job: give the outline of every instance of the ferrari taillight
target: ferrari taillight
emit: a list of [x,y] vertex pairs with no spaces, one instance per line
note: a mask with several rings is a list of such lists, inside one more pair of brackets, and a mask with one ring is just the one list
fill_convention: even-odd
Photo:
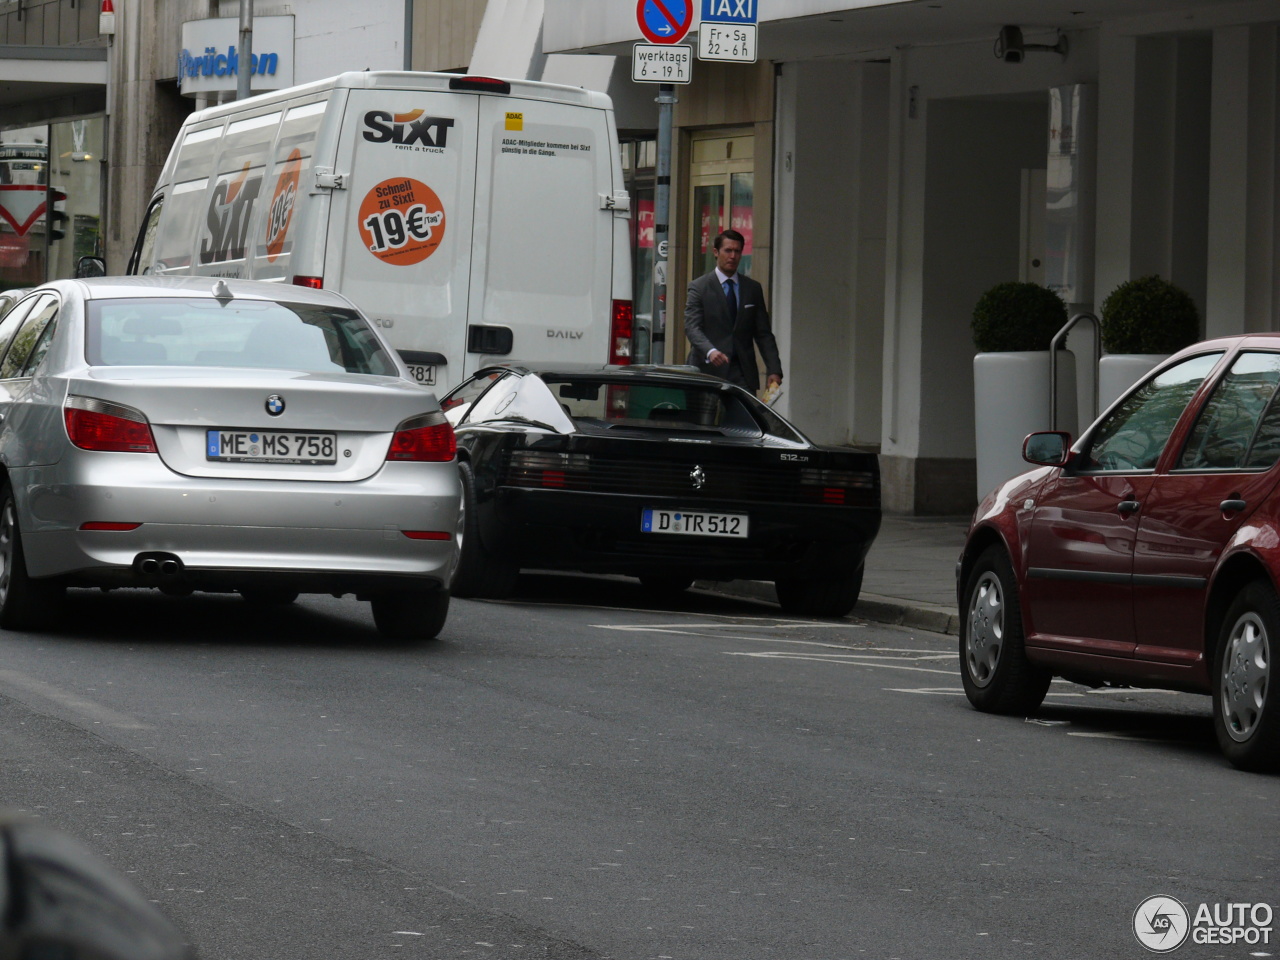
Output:
[[507,481],[511,486],[538,487],[546,489],[583,489],[590,464],[590,456],[582,454],[571,454],[547,451],[516,450],[511,455]]
[[149,424],[144,414],[133,408],[95,398],[68,396],[64,405],[64,420],[69,440],[78,448],[94,451],[156,453],[157,449]]
[[868,506],[878,505],[878,495],[875,475],[869,471],[825,469],[803,469],[800,473],[800,488],[805,499],[829,505]]
[[453,429],[442,413],[436,412],[407,420],[399,426],[393,437],[386,457],[387,461],[445,462],[453,459],[456,454],[456,439]]

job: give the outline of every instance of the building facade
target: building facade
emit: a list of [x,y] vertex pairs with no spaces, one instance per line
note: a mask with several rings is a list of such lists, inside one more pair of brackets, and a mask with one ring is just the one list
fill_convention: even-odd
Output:
[[[1023,279],[1051,284],[1075,310],[1093,310],[1123,280],[1156,273],[1186,289],[1200,306],[1205,335],[1280,328],[1277,66],[1280,11],[1274,3],[1107,0],[1088,11],[1056,2],[1010,7],[980,0],[851,3],[847,0],[795,0],[761,5],[756,65],[694,64],[692,85],[680,88],[675,143],[668,360],[683,359],[678,325],[685,283],[705,268],[704,239],[719,225],[744,219],[732,176],[751,175],[753,273],[767,284],[787,375],[781,409],[819,440],[879,447],[886,510],[919,514],[967,513],[976,502],[971,314],[980,293],[998,282]],[[545,0],[541,40],[547,62],[566,55],[617,57],[611,90],[628,84],[630,43],[641,39],[633,4]],[[1092,419],[1092,343],[1083,323],[1070,342],[1078,357],[1080,407],[1070,421]],[[1023,56],[1006,56],[998,42],[1005,27],[1019,27]],[[1010,9],[1035,19],[1009,24]]]

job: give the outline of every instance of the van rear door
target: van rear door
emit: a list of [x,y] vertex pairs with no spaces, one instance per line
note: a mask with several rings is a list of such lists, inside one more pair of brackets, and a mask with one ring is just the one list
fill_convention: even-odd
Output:
[[612,196],[612,156],[606,111],[579,105],[513,97],[480,97],[475,222],[470,293],[470,333],[467,375],[495,359],[564,360],[603,363],[607,361],[612,286],[613,216],[602,204],[602,197]]
[[477,97],[467,94],[374,88],[351,90],[338,146],[336,171],[345,175],[345,189],[333,191],[323,283],[352,299],[378,326],[411,366],[419,380],[440,390],[458,383],[463,377],[475,183]]

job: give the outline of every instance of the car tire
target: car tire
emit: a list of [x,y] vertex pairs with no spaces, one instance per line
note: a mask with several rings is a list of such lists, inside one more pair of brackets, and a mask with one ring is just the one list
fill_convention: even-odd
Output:
[[462,490],[461,507],[462,516],[459,525],[459,555],[449,590],[455,597],[504,599],[513,592],[519,573],[518,567],[506,560],[498,558],[485,548],[479,534],[479,518],[475,489],[475,476],[470,464],[464,461],[458,465]]
[[390,593],[375,597],[370,601],[375,624],[381,636],[394,640],[430,640],[436,638],[446,622],[450,601],[450,593],[445,589],[425,590]]
[[294,603],[299,595],[299,591],[280,588],[243,588],[238,591],[243,600],[253,605],[260,606],[282,606]]
[[46,625],[53,619],[65,590],[65,586],[55,581],[33,579],[28,576],[23,546],[17,517],[16,502],[11,486],[6,482],[0,489],[0,627],[9,630],[29,630]]
[[1052,680],[1051,672],[1029,661],[1025,652],[1023,624],[1016,578],[1003,548],[992,546],[982,553],[967,580],[960,626],[959,649],[963,686],[970,703],[979,710],[990,713],[1025,716],[1035,711],[1043,701]]
[[864,564],[859,564],[856,568],[840,570],[825,578],[784,579],[774,582],[779,604],[786,613],[831,618],[838,618],[847,615],[856,605],[860,594],[864,571]]
[[656,575],[639,576],[640,583],[648,590],[655,593],[673,595],[682,593],[690,588],[694,582],[693,578],[676,576]]
[[1221,751],[1233,765],[1240,769],[1259,772],[1280,771],[1280,698],[1271,675],[1275,656],[1280,649],[1280,597],[1269,583],[1255,581],[1244,588],[1229,607],[1219,638],[1214,659],[1213,682],[1213,715],[1215,732]]

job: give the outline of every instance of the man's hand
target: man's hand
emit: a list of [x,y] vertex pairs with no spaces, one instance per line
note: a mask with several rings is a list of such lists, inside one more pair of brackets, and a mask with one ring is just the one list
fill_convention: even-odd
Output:
[[707,356],[711,364],[718,367],[728,365],[730,361],[728,356],[722,352],[713,348]]
[[782,376],[777,374],[771,374],[767,377],[766,386],[780,385],[782,381]]

